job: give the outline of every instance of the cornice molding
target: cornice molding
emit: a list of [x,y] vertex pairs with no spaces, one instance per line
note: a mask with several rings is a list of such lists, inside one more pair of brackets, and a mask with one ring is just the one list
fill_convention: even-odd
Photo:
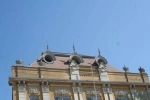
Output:
[[[63,80],[59,79],[61,80],[51,79],[47,79],[41,78],[43,79],[39,78],[33,78],[35,79],[31,78],[21,78],[13,77],[9,77],[9,82],[12,83],[19,81],[23,81],[38,82],[43,82],[43,81],[47,82],[51,82],[52,84],[52,82],[67,83],[93,83],[92,79],[91,81],[87,80]],[[134,85],[132,84],[137,85],[150,85],[150,83],[144,83],[140,82],[142,83],[136,82],[122,82],[110,81],[112,82],[108,81],[96,81],[95,79],[95,84],[114,84],[123,85],[121,84],[128,85]]]

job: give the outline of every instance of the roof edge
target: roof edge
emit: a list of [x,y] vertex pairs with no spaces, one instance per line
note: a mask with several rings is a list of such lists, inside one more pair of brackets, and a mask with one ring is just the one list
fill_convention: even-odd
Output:
[[[56,52],[52,52],[55,56],[68,57],[72,54],[70,53],[64,53]],[[81,58],[95,58],[95,56],[91,56],[80,54],[79,55],[83,57]]]

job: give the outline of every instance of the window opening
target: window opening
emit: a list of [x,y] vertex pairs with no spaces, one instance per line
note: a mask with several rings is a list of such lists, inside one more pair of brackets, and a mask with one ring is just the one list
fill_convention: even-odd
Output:
[[55,96],[55,98],[53,99],[58,100],[71,100],[69,96]]
[[37,96],[31,96],[30,95],[29,100],[39,100],[39,97]]

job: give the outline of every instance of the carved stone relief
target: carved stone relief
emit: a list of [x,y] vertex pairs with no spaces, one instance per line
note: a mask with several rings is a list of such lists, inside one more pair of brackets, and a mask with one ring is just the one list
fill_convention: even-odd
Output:
[[123,95],[123,96],[127,95],[127,91],[119,90],[114,90],[115,95]]
[[21,92],[25,92],[25,86],[18,86],[18,91]]
[[114,92],[115,96],[115,100],[132,100],[132,98],[130,92],[129,92],[126,90],[115,89]]
[[[132,100],[133,97],[133,100],[148,100],[147,93],[144,91],[135,92],[137,91],[133,88],[132,90],[131,88],[131,93],[127,91],[123,90],[119,90],[118,88],[118,90],[114,90],[116,100]],[[131,95],[132,93],[132,97],[131,99]]]
[[42,92],[47,93],[49,92],[49,87],[47,86],[42,86]]
[[79,68],[77,63],[73,60],[72,60],[70,65],[70,69],[71,79],[74,80],[80,80],[79,73],[79,69],[77,68]]
[[72,60],[70,64],[70,68],[71,67],[76,69],[78,66],[78,64],[74,61],[76,60]]
[[67,89],[55,89],[55,94],[69,94],[71,92]]
[[29,87],[29,93],[39,93],[39,89],[35,87]]
[[101,91],[91,89],[87,89],[86,92],[86,94],[99,94],[100,92]]
[[107,71],[106,68],[105,64],[102,62],[101,62],[99,66],[99,69],[102,71]]

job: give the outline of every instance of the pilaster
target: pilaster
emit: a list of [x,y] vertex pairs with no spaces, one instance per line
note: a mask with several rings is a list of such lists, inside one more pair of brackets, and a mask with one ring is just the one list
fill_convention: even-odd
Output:
[[83,93],[82,89],[81,84],[78,85],[81,87],[78,87],[79,99],[79,100],[83,100]]
[[69,64],[70,68],[71,80],[80,80],[79,69],[79,65],[73,60],[72,59],[70,66]]
[[138,100],[136,91],[135,86],[136,85],[130,85],[130,89],[132,98],[134,100]]
[[99,67],[98,71],[99,69],[100,81],[109,81],[108,74],[107,73],[106,66],[102,61],[99,66]]
[[107,71],[103,71],[100,69],[99,69],[100,81],[109,81],[109,80],[108,76]]
[[26,100],[26,88],[25,81],[23,81],[23,84],[20,84],[20,81],[18,81],[18,96],[19,100]]
[[148,99],[149,100],[150,100],[150,90],[149,86],[146,86],[147,93]]
[[108,84],[108,86],[107,91],[109,96],[109,100],[114,100],[114,97],[112,93],[112,87],[111,89],[110,84]]
[[104,96],[104,100],[114,100],[114,97],[112,93],[112,87],[111,89],[110,84],[107,84],[107,87],[106,84],[103,84],[103,90]]
[[105,83],[102,88],[104,96],[104,100],[109,100],[108,96],[107,87],[105,87]]
[[78,88],[76,87],[72,87],[73,90],[74,100],[79,100],[78,93]]
[[45,85],[43,81],[41,86],[42,90],[43,100],[50,100],[49,87],[48,83],[47,81]]

